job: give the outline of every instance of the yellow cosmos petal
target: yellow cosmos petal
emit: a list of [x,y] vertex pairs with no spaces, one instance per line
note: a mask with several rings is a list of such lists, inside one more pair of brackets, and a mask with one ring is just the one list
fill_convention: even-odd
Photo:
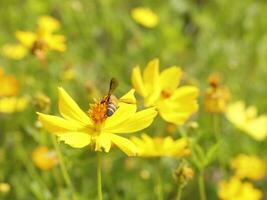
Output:
[[171,97],[170,98],[171,100],[178,101],[185,103],[189,102],[188,101],[196,99],[199,93],[199,91],[197,87],[193,86],[183,86],[175,90]]
[[104,130],[108,132],[115,133],[129,133],[136,132],[143,129],[148,127],[153,121],[153,120],[157,114],[157,111],[154,109],[156,108],[149,108],[138,112],[133,115],[127,120],[123,121],[122,123],[110,128],[104,127]]
[[143,81],[141,74],[141,72],[139,66],[136,66],[132,71],[131,79],[133,87],[136,89],[137,93],[143,97],[146,97],[147,92],[146,92]]
[[167,92],[169,92],[171,93],[176,89],[180,82],[182,74],[182,70],[178,67],[175,66],[168,68],[162,71],[160,75],[160,79],[161,89]]
[[160,89],[159,85],[160,85],[159,66],[159,61],[158,59],[154,59],[149,62],[144,70],[143,74],[143,78],[145,87],[145,89],[147,96],[145,99],[145,104],[147,107],[153,105],[158,98],[159,98],[161,90]]
[[57,51],[64,52],[66,50],[65,37],[66,36],[60,35],[49,35],[51,36],[47,38],[47,43],[48,41],[49,48]]
[[90,144],[91,142],[91,136],[85,133],[81,132],[68,132],[70,133],[66,133],[60,134],[58,136],[60,141],[65,141],[63,142],[75,148],[82,148]]
[[76,103],[68,94],[63,88],[58,88],[59,94],[59,110],[61,114],[64,118],[82,123],[83,125],[92,126],[92,123],[90,119],[80,108]]
[[31,49],[33,45],[37,38],[37,35],[35,33],[27,31],[17,31],[15,34],[16,37],[19,42],[25,46],[30,49],[30,47]]
[[23,111],[26,107],[28,103],[28,98],[24,97],[16,98],[18,97],[4,97],[0,98],[0,113],[11,113],[21,111]]
[[43,113],[37,113],[39,116],[39,120],[45,128],[49,130],[50,132],[57,133],[61,133],[65,132],[76,131],[80,129],[81,128],[80,124],[75,123],[74,121],[70,121],[63,118],[51,115],[41,114]]
[[138,149],[133,142],[132,142],[128,139],[125,138],[114,134],[111,134],[111,139],[113,143],[125,153],[129,156],[136,156],[137,152],[138,154]]
[[[116,126],[129,118],[136,112],[137,107],[136,103],[127,103],[121,102],[118,104],[119,108],[116,111],[112,116],[107,118],[105,122],[105,129],[112,129],[112,127]],[[134,95],[135,90],[132,89],[122,97],[120,99],[126,100],[130,102],[136,102],[136,99]]]
[[39,18],[38,17],[38,22],[37,22],[39,31],[44,32],[51,33],[59,29],[60,25],[59,21],[54,18],[50,16],[43,16]]
[[262,141],[267,137],[267,116],[265,115],[263,115],[255,119],[251,122],[247,124],[247,128],[246,129],[249,135],[253,137],[255,140]]
[[23,58],[27,55],[28,51],[26,47],[20,44],[7,44],[3,46],[2,50],[2,54],[7,57],[12,59],[19,60]]
[[102,151],[102,148],[105,152],[109,152],[111,147],[111,134],[107,133],[101,133],[96,139],[95,144],[96,142],[95,147],[95,151]]
[[182,105],[179,107],[173,107],[178,105],[173,105],[173,103],[169,101],[165,100],[157,104],[157,108],[161,116],[165,121],[180,125],[184,123],[193,113],[197,111],[198,107],[197,103],[191,104],[185,107],[186,106]]
[[135,8],[131,11],[132,18],[137,22],[143,26],[147,28],[153,28],[158,25],[159,20],[158,16],[149,8],[139,7]]

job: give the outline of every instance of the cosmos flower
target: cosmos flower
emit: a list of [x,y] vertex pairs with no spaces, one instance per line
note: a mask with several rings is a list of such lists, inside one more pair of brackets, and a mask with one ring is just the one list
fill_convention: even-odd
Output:
[[47,51],[52,50],[62,52],[66,50],[65,40],[65,36],[58,34],[54,34],[60,27],[59,21],[49,16],[43,16],[38,19],[37,24],[37,28],[35,32],[27,31],[18,31],[14,34],[19,43],[15,44],[6,44],[3,48],[3,54],[8,57],[14,59],[21,59],[25,57],[29,53],[31,53],[39,59],[44,61]]
[[19,91],[19,84],[16,78],[12,75],[6,75],[4,72],[3,68],[0,67],[0,113],[11,113],[24,110],[26,107],[28,103],[28,98],[26,97],[17,97],[17,95]]
[[138,66],[135,67],[132,72],[132,85],[140,95],[144,98],[144,102],[145,106],[156,106],[158,111],[161,116],[165,121],[180,125],[184,123],[190,116],[198,110],[198,105],[196,99],[198,95],[198,88],[191,86],[184,86],[178,87],[182,76],[182,71],[179,67],[175,66],[170,67],[166,69],[159,73],[159,59],[154,59],[148,63],[144,71],[142,77],[140,67]]
[[245,108],[245,103],[241,101],[238,101],[227,106],[226,112],[226,116],[230,122],[231,122],[239,129],[243,131],[256,140],[261,141],[265,139],[267,135],[267,116],[266,114],[258,116],[257,115],[257,108],[253,106],[251,106],[247,108]]
[[35,165],[39,168],[43,170],[49,170],[53,168],[54,166],[58,164],[58,157],[55,151],[56,150],[49,150],[48,147],[44,146],[39,146],[35,148],[32,153],[32,159]]
[[19,88],[19,84],[15,77],[11,75],[7,75],[4,73],[4,69],[0,67],[0,86],[1,84],[0,91],[0,97],[7,96],[14,96],[18,94]]
[[257,180],[261,179],[266,176],[267,172],[267,162],[259,158],[258,156],[254,155],[249,155],[241,154],[239,155],[231,161],[231,167],[235,172],[235,176],[239,177],[240,178],[248,178],[253,180]]
[[[107,118],[107,104],[101,100],[90,105],[90,109],[87,113],[83,112],[73,99],[71,98],[63,88],[59,88],[59,110],[62,117],[60,117],[38,113],[39,119],[45,128],[46,128],[51,132],[58,136],[59,140],[63,141],[67,144],[75,148],[81,148],[91,144],[95,146],[95,151],[102,151],[109,152],[112,144],[114,144],[129,156],[137,155],[136,154],[138,150],[134,143],[126,138],[118,135],[123,135],[141,130],[149,126],[152,122],[157,113],[154,108],[150,108],[140,111],[136,111],[137,108],[136,103],[131,104],[119,102],[117,111],[111,116]],[[127,99],[136,102],[134,94],[134,90],[131,90],[120,99]]]
[[261,191],[253,187],[253,185],[249,182],[243,182],[237,178],[236,177],[232,177],[229,181],[221,181],[219,184],[219,191],[218,193],[219,199],[224,200],[259,200],[261,199],[263,195]]
[[208,78],[209,85],[210,85],[205,92],[205,97],[204,101],[205,105],[205,109],[207,112],[214,113],[221,113],[225,112],[226,106],[230,96],[228,89],[225,87],[220,85],[219,75],[213,74]]
[[132,9],[131,14],[132,18],[138,23],[147,28],[153,28],[158,25],[159,21],[159,17],[149,8],[139,7]]
[[138,156],[145,157],[169,157],[178,158],[183,157],[190,154],[190,150],[189,150],[187,141],[186,139],[182,139],[174,140],[170,137],[158,137],[152,138],[146,134],[142,134],[140,138],[136,137],[132,137],[131,139],[135,144],[138,147],[139,151]]

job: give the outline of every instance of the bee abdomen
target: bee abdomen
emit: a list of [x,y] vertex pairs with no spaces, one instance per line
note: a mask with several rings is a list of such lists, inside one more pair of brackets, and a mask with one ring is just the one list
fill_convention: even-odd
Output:
[[108,117],[112,116],[117,109],[116,105],[114,105],[114,104],[110,102],[109,104],[108,102],[107,109],[107,115]]

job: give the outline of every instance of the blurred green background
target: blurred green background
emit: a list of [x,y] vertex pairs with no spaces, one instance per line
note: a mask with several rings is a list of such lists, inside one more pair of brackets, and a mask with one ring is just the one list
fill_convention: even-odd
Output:
[[[156,57],[160,59],[161,70],[172,65],[180,65],[186,74],[183,83],[197,85],[201,92],[199,100],[200,110],[195,119],[199,124],[198,130],[194,133],[205,150],[214,142],[208,114],[203,112],[203,93],[207,85],[207,77],[214,72],[220,73],[223,78],[223,84],[230,89],[232,100],[242,99],[249,105],[258,106],[260,114],[267,110],[267,98],[263,95],[267,94],[267,2],[263,0],[244,0],[240,1],[220,0],[170,0],[166,1],[154,0],[141,1],[105,0],[40,0],[0,0],[0,46],[15,41],[14,33],[18,30],[35,30],[37,18],[42,15],[50,15],[59,20],[62,26],[59,32],[67,37],[67,51],[63,53],[52,52],[48,54],[48,64],[43,64],[31,55],[19,62],[0,56],[0,65],[4,66],[6,73],[15,74],[21,85],[21,94],[33,97],[39,90],[51,98],[51,113],[57,113],[57,87],[62,86],[68,91],[84,110],[88,109],[88,105],[94,97],[100,97],[106,94],[110,78],[115,77],[119,80],[120,86],[115,93],[119,95],[131,88],[131,70],[137,64],[143,67],[150,60]],[[50,135],[36,127],[36,109],[32,101],[24,112],[7,115],[0,115],[0,181],[8,182],[11,186],[10,192],[0,197],[4,199],[70,199],[70,192],[67,188],[58,167],[48,172],[37,169],[31,161],[31,152],[38,145],[42,144],[53,147]],[[155,199],[154,190],[155,170],[151,161],[140,158],[128,158],[121,152],[114,148],[110,153],[105,155],[105,166],[103,172],[103,185],[104,199]],[[73,149],[61,143],[62,151],[74,186],[80,199],[95,199],[96,195],[96,155],[87,149]],[[222,149],[224,160],[228,161],[239,152],[258,154],[267,160],[266,142],[256,142],[238,131],[223,118],[223,133],[224,143]],[[150,7],[159,17],[159,25],[152,29],[148,29],[136,23],[131,17],[131,9],[139,6]],[[165,195],[166,199],[174,199],[177,187],[171,175],[178,164],[178,160],[166,159],[162,161]],[[216,173],[219,164],[215,161],[208,169],[206,179],[208,199],[216,199],[217,184]],[[197,183],[195,179],[185,188],[184,199],[198,199]],[[75,70],[75,78],[68,81],[62,80],[61,75],[67,66]],[[257,187],[267,192],[267,180],[257,183]],[[150,177],[142,177],[142,173],[148,173]],[[157,128],[146,131],[152,134]]]

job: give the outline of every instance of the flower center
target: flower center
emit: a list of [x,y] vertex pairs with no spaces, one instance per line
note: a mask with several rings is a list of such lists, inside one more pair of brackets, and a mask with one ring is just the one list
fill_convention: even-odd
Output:
[[161,97],[164,99],[169,98],[171,96],[171,92],[170,92],[166,90],[162,90],[161,93]]
[[88,113],[93,122],[97,125],[99,125],[103,123],[106,119],[107,117],[106,112],[107,114],[107,105],[106,101],[102,100],[95,102],[94,104],[90,105],[90,108]]

